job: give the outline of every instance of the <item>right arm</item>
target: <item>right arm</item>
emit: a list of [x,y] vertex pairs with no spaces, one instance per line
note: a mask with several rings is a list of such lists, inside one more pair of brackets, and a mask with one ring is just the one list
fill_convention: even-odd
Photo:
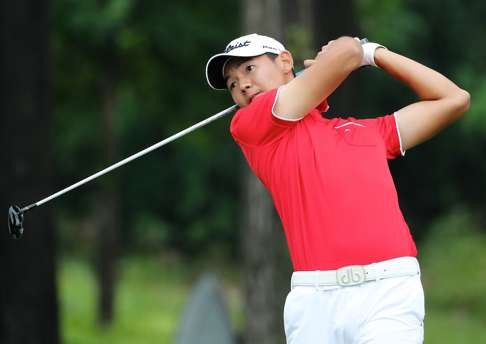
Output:
[[460,118],[469,107],[470,103],[470,96],[468,92],[462,89],[443,75],[436,71],[406,57],[385,49],[377,49],[374,56],[377,64],[387,73],[408,86],[416,93],[420,100],[401,109],[397,113],[398,126],[404,149],[409,149],[427,140],[440,131],[445,127]]
[[334,41],[323,47],[314,60],[305,61],[308,67],[303,74],[281,87],[279,93],[274,109],[275,114],[281,117],[291,120],[302,118],[331,94],[349,75],[352,72],[360,66],[363,54],[361,44],[356,40],[350,37],[342,37]]

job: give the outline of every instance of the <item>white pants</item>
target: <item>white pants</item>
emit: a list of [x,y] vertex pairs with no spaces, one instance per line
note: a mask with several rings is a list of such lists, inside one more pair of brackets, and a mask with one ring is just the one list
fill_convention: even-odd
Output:
[[288,344],[419,344],[423,342],[424,296],[419,274],[413,276],[397,277],[367,282],[357,285],[344,287],[340,286],[325,287],[307,286],[295,286],[289,293],[285,302],[284,315],[285,332]]

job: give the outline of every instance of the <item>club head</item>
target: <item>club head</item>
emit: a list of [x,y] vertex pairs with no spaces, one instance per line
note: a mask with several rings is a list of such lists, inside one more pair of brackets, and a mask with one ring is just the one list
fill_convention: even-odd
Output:
[[8,214],[8,223],[9,231],[11,236],[16,239],[20,239],[22,237],[24,229],[23,228],[23,224],[24,216],[22,211],[19,206],[14,205],[9,207]]

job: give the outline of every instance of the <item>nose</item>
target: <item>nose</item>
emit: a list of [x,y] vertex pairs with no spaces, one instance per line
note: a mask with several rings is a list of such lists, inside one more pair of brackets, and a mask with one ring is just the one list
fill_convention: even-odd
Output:
[[251,80],[250,82],[249,78],[244,78],[246,79],[240,80],[240,88],[242,93],[245,94],[251,87]]

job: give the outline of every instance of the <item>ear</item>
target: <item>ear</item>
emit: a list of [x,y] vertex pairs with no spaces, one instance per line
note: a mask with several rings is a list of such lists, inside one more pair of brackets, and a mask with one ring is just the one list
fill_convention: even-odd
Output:
[[281,52],[279,56],[278,57],[279,65],[283,72],[286,74],[292,73],[293,67],[293,58],[290,52],[286,50],[282,52]]

